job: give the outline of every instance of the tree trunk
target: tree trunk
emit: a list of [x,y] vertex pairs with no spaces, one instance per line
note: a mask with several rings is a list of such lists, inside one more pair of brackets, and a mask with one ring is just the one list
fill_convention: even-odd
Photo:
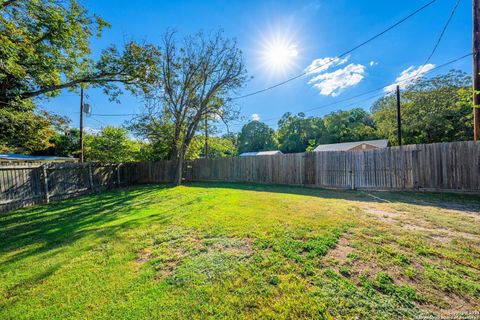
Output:
[[179,150],[181,151],[178,153],[176,169],[174,181],[174,184],[178,186],[179,185],[181,185],[182,181],[183,174],[183,170],[184,154],[183,150]]

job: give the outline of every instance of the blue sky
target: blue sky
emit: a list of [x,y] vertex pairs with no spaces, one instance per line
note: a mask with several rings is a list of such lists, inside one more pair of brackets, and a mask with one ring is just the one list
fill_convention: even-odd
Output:
[[[92,41],[93,55],[98,56],[101,50],[111,43],[121,45],[127,39],[143,40],[149,42],[158,43],[162,33],[169,27],[173,27],[181,34],[190,34],[202,30],[208,31],[223,28],[226,36],[237,39],[239,47],[243,50],[249,75],[254,77],[237,95],[245,94],[262,89],[301,73],[316,59],[333,58],[396,22],[428,1],[408,0],[399,2],[385,1],[320,0],[316,1],[168,1],[140,0],[135,2],[123,0],[81,0],[91,12],[98,14],[111,23],[112,28],[105,31],[103,38]],[[257,95],[237,100],[244,121],[251,119],[253,114],[275,128],[278,118],[285,112],[295,113],[314,108],[307,115],[324,115],[335,110],[361,107],[368,110],[375,98],[367,99],[376,93],[353,100],[325,107],[324,106],[394,82],[405,71],[404,75],[417,74],[415,70],[424,63],[457,0],[437,0],[434,4],[392,31],[354,52],[345,60],[338,60],[321,73],[310,74],[280,87]],[[471,52],[471,1],[462,0],[436,54],[432,58],[430,68]],[[122,96],[120,105],[110,101],[98,90],[89,90],[87,100],[92,106],[93,114],[125,114],[142,112],[142,102],[127,94]],[[78,127],[79,96],[72,92],[64,91],[59,97],[41,102],[44,108],[72,118],[72,127]],[[98,129],[106,125],[120,125],[131,117],[120,116],[116,117],[93,116],[86,119],[86,127]],[[280,43],[289,50],[288,58],[275,64],[276,69],[272,70],[268,56],[273,43]],[[471,72],[471,58],[466,58],[447,67],[431,72],[428,76],[445,72],[453,68]],[[241,130],[242,121],[230,126],[231,131]]]

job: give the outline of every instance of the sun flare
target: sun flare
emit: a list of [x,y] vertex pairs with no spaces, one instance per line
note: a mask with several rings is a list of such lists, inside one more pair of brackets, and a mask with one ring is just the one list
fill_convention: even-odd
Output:
[[261,55],[263,64],[271,73],[276,74],[281,73],[285,73],[295,65],[295,61],[298,55],[297,45],[290,40],[285,37],[274,37],[265,41],[262,45]]

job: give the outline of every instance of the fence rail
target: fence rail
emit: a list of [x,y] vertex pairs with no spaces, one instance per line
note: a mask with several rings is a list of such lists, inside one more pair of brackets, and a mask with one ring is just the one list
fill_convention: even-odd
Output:
[[[471,192],[480,193],[480,142],[461,142],[414,145],[356,152],[315,152],[254,157],[254,156],[186,161],[184,167],[184,181],[223,181],[264,183],[348,189],[395,190],[426,190]],[[0,212],[29,205],[99,191],[105,189],[147,183],[166,183],[174,181],[175,163],[171,161],[143,162],[108,164],[86,163],[61,164],[55,163],[42,165],[34,164],[0,164]]]

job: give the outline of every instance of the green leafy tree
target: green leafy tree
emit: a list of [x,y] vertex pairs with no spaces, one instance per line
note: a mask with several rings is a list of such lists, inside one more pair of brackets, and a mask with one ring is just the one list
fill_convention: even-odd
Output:
[[322,118],[316,117],[305,117],[305,114],[301,113],[297,115],[293,115],[290,113],[285,113],[279,121],[278,124],[278,133],[277,131],[279,146],[280,150],[285,153],[304,152],[313,144],[314,145],[320,143],[328,142],[325,138],[325,129]]
[[80,151],[79,134],[79,129],[75,128],[70,128],[63,130],[58,130],[55,134],[50,140],[50,146],[46,149],[34,152],[34,154],[39,155],[61,156],[66,157],[77,157]]
[[238,151],[238,135],[237,133],[229,132],[222,136],[222,138],[229,140],[235,147]]
[[142,145],[140,142],[130,139],[127,134],[127,131],[123,128],[108,126],[101,130],[97,135],[87,135],[85,138],[85,157],[88,161],[111,162],[125,162],[138,160]]
[[[157,105],[155,102],[155,106],[148,105],[146,109],[148,112],[143,115],[137,117],[131,121],[127,128],[130,131],[136,136],[149,142],[142,152],[147,158],[145,159],[152,161],[171,159],[173,151],[174,139],[174,127],[168,112],[156,112]],[[147,100],[147,103],[152,103],[152,100]]]
[[[412,85],[402,92],[401,96],[402,128],[402,139],[404,144],[413,144],[469,140],[473,137],[471,87],[471,78],[463,72],[453,70],[446,74],[427,79],[423,79]],[[396,96],[390,95],[376,101],[372,108],[372,116],[377,126],[380,135],[388,138],[392,144],[398,144],[396,114]]]
[[368,112],[360,108],[355,108],[350,110],[333,112],[325,116],[323,119],[326,131],[326,137],[323,138],[330,143],[336,143],[358,141],[373,139],[378,138],[375,123]]
[[278,149],[278,144],[275,132],[274,130],[264,123],[259,121],[252,121],[247,124],[243,126],[238,138],[238,153],[274,150]]
[[236,147],[231,140],[226,138],[220,137],[209,137],[209,153],[208,157],[211,158],[215,158],[232,157],[236,155],[237,153],[237,149]]
[[76,90],[79,86],[88,87],[102,87],[112,100],[116,100],[124,88],[134,93],[146,92],[151,84],[156,80],[155,71],[160,54],[156,46],[129,41],[122,49],[111,46],[102,51],[100,58],[95,62],[91,57],[90,42],[93,37],[100,37],[104,28],[110,26],[102,18],[89,12],[75,0],[7,0],[0,3],[0,144],[4,150],[22,150],[29,152],[43,150],[51,146],[49,142],[54,134],[52,116],[36,108],[36,103],[39,98],[47,98],[57,96],[62,89]]
[[75,0],[23,0],[21,1],[4,1],[0,8],[0,103],[17,105],[24,100],[41,96],[49,97],[58,95],[61,89],[77,87],[81,84],[97,87],[101,86],[114,98],[120,94],[123,87],[135,92],[141,89],[146,89],[148,84],[154,82],[153,71],[160,53],[154,46],[140,44],[130,40],[121,51],[112,45],[102,52],[100,59],[96,62],[91,58],[90,41],[93,36],[100,37],[104,28],[110,25],[98,15],[90,15],[88,11]]
[[[210,34],[199,33],[193,36],[184,37],[183,41],[177,41],[175,32],[167,31],[163,36],[162,53],[157,73],[158,79],[158,85],[146,99],[153,109],[152,116],[147,121],[156,116],[156,122],[161,124],[171,136],[165,138],[169,143],[169,158],[177,161],[175,180],[176,185],[182,182],[182,171],[183,161],[195,136],[199,134],[204,119],[210,119],[219,118],[225,121],[236,114],[232,104],[228,103],[232,93],[243,85],[247,78],[242,52],[239,50],[235,41],[224,37],[221,31]],[[142,125],[146,128],[150,127]]]
[[52,146],[52,139],[55,134],[55,127],[64,126],[68,123],[68,119],[43,111],[36,111],[31,105],[22,107],[14,107],[8,106],[0,107],[0,149],[4,152],[31,153],[44,150]]

